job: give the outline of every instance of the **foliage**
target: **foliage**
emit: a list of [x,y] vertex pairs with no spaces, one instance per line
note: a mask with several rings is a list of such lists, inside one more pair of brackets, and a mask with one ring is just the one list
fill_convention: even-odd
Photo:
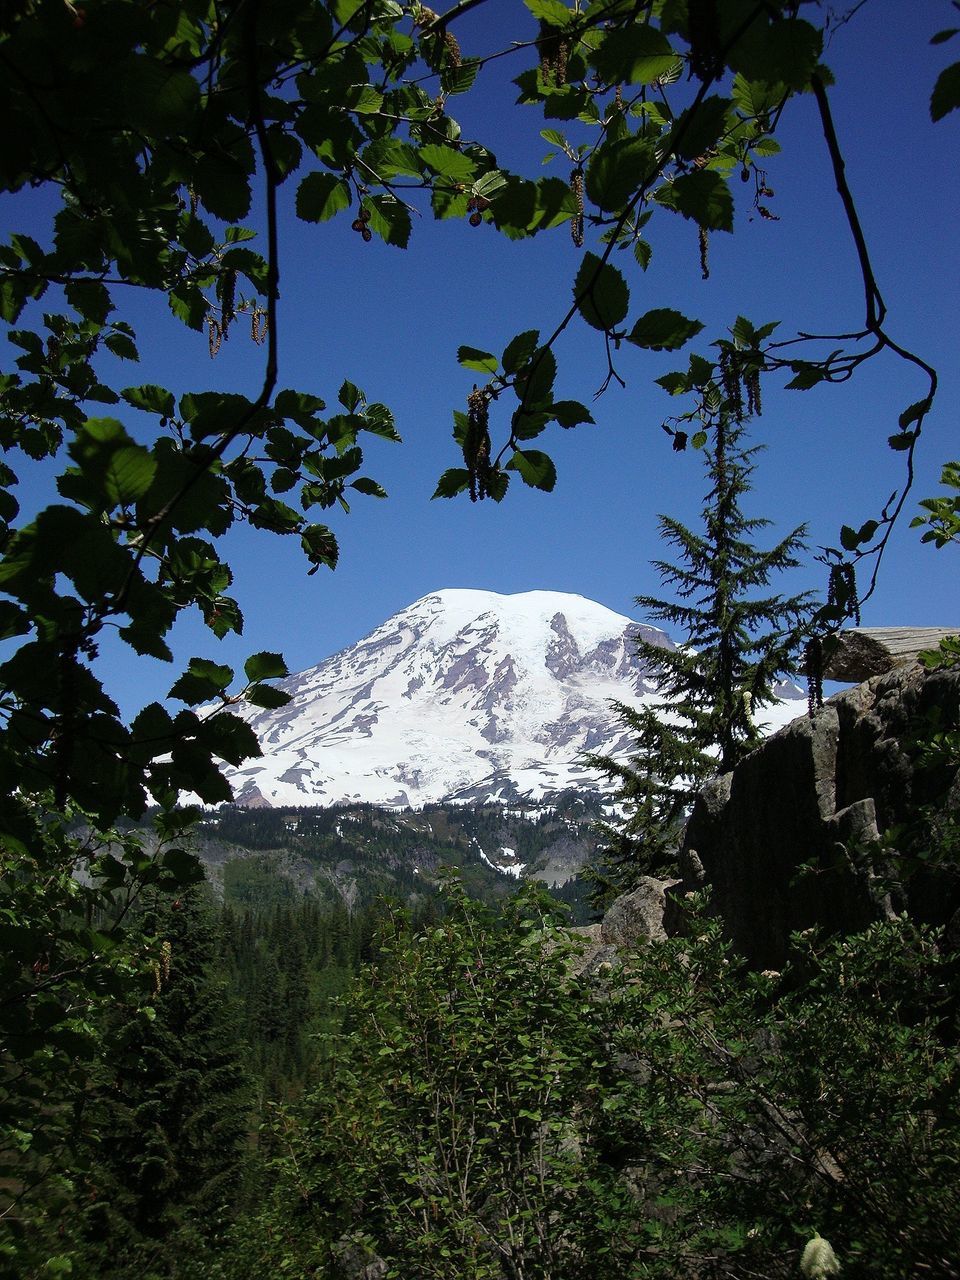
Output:
[[927,527],[921,539],[924,543],[934,542],[939,550],[948,544],[960,542],[960,462],[949,462],[942,468],[941,483],[945,488],[955,490],[953,494],[920,500],[920,506],[925,514],[916,516],[911,523],[911,527]]
[[619,965],[574,978],[569,935],[543,916],[544,904],[527,891],[501,920],[456,894],[446,920],[413,934],[396,921],[378,966],[367,969],[342,1005],[343,1025],[330,1039],[323,1077],[299,1110],[279,1111],[271,1128],[272,1174],[208,1275],[233,1280],[251,1273],[342,1275],[345,1260],[385,1275],[496,1277],[590,1276],[656,1280],[718,1275],[786,1280],[829,1254],[808,1247],[820,1231],[852,1280],[899,1280],[912,1273],[955,1278],[953,1243],[960,1228],[956,960],[939,935],[898,918],[849,938],[824,941],[812,933],[794,938],[794,959],[784,973],[750,973],[695,905],[684,937],[645,945]]
[[956,1275],[951,1242],[958,1229],[960,1202],[953,1189],[960,1150],[960,1115],[957,1110],[956,1013],[951,987],[957,959],[943,949],[938,936],[901,919],[850,938],[822,941],[812,934],[795,939],[795,959],[782,974],[752,974],[739,964],[713,924],[693,924],[694,937],[649,947],[640,954],[618,1046],[645,1064],[643,1092],[624,1095],[621,1116],[650,1146],[635,1146],[650,1185],[673,1206],[675,1216],[664,1231],[664,1253],[695,1262],[725,1250],[724,1275],[795,1275],[800,1234],[816,1226],[830,1239],[848,1275],[899,1277],[921,1270],[944,1277]]
[[637,651],[669,702],[635,711],[621,705],[615,707],[622,727],[633,735],[630,759],[624,762],[593,756],[589,761],[620,785],[620,799],[627,811],[624,820],[604,823],[599,834],[608,841],[595,871],[594,905],[604,906],[614,894],[633,888],[639,875],[672,870],[682,818],[695,792],[711,772],[727,772],[761,741],[755,716],[776,699],[776,683],[797,671],[798,650],[812,610],[811,596],[758,595],[776,574],[797,566],[805,530],[799,527],[768,550],[757,548],[752,536],[770,521],[746,515],[740,502],[750,490],[755,448],[745,446],[743,415],[729,389],[710,383],[703,388],[698,445],[703,446],[709,486],[702,506],[702,531],[695,532],[672,517],[660,516],[661,539],[677,548],[681,563],[654,562],[663,583],[674,588],[674,600],[642,595],[636,604],[684,639],[675,649],[636,637]]
[[120,1017],[116,1033],[117,1051],[101,1071],[87,1100],[87,1142],[90,1165],[84,1176],[83,1246],[80,1265],[99,1275],[177,1275],[181,1261],[223,1228],[238,1197],[251,1098],[249,1081],[242,1071],[238,1020],[225,998],[226,988],[213,972],[219,944],[213,906],[198,887],[171,902],[160,897],[146,906],[141,927],[159,942],[160,955],[155,972],[151,1020],[144,1026]]
[[636,604],[655,619],[678,627],[686,642],[675,649],[665,649],[639,638],[639,652],[657,672],[660,690],[677,699],[689,728],[680,732],[701,752],[716,752],[718,769],[725,773],[758,744],[761,735],[754,717],[775,700],[776,682],[797,670],[798,650],[811,607],[810,593],[789,597],[755,594],[768,586],[772,577],[798,565],[798,553],[804,549],[804,527],[798,528],[768,549],[757,548],[751,536],[771,522],[745,514],[740,503],[751,488],[752,459],[757,450],[743,445],[744,426],[722,402],[712,422],[713,439],[705,454],[710,487],[702,509],[702,534],[693,532],[671,517],[660,516],[661,537],[680,552],[681,563],[655,562],[663,583],[674,587],[675,600],[639,596]]
[[387,1261],[391,1274],[427,1276],[619,1276],[633,1236],[629,1195],[582,1145],[602,1118],[599,1087],[606,1075],[600,1014],[589,994],[566,986],[572,947],[551,925],[551,900],[529,888],[512,900],[501,919],[456,892],[445,920],[414,936],[400,930],[343,1005],[343,1029],[329,1045],[326,1070],[306,1105],[297,1169],[310,1216],[301,1229],[318,1234],[331,1251],[355,1235]]
[[[923,396],[903,411],[890,443],[909,467],[936,390],[936,372],[891,338],[831,119],[820,31],[788,0],[693,5],[599,0],[583,7],[529,0],[538,36],[514,41],[522,103],[545,113],[547,142],[568,158],[571,175],[530,180],[501,171],[491,150],[463,138],[446,101],[473,88],[485,59],[464,57],[451,28],[472,3],[441,16],[385,0],[175,2],[14,0],[0,12],[0,104],[5,124],[0,180],[16,230],[0,249],[0,318],[16,351],[15,368],[0,375],[0,640],[0,757],[5,785],[0,811],[12,993],[2,1004],[3,1079],[15,1152],[10,1184],[24,1212],[4,1215],[2,1248],[20,1274],[69,1269],[51,1240],[48,1258],[25,1254],[16,1232],[50,1193],[54,1155],[83,1125],[70,1103],[105,1050],[103,1013],[114,998],[136,1009],[151,971],[149,952],[125,933],[124,914],[147,883],[176,895],[196,877],[196,864],[176,843],[164,852],[180,792],[213,804],[231,798],[218,761],[235,765],[260,752],[252,731],[229,709],[239,701],[282,706],[280,654],[254,653],[238,679],[228,665],[197,655],[170,685],[179,712],[153,702],[126,725],[103,682],[102,644],[109,633],[138,655],[171,662],[170,634],[179,616],[195,610],[216,639],[244,629],[221,539],[238,524],[300,540],[310,572],[337,563],[336,534],[316,516],[383,489],[362,471],[364,437],[398,438],[392,414],[341,373],[317,389],[282,387],[279,295],[282,250],[277,191],[289,183],[298,217],[330,234],[350,222],[357,251],[375,236],[400,249],[409,242],[417,200],[439,218],[463,218],[519,240],[561,225],[581,248],[569,309],[550,334],[518,333],[498,357],[464,346],[460,363],[488,377],[454,421],[464,465],[442,477],[437,493],[503,497],[510,477],[549,491],[556,469],[546,453],[528,446],[553,422],[566,429],[591,419],[582,403],[556,399],[556,342],[577,315],[604,343],[611,382],[617,349],[678,350],[701,326],[667,304],[632,317],[629,281],[611,259],[622,247],[645,269],[657,221],[675,217],[696,227],[705,271],[709,236],[730,231],[740,179],[761,217],[770,214],[763,161],[777,152],[776,126],[792,94],[813,92],[865,284],[863,330],[808,359],[748,326],[735,361],[739,377],[789,370],[795,388],[846,379],[873,354],[896,354],[924,374]],[[246,326],[263,362],[255,395],[129,381],[124,365],[140,358],[131,316],[152,304],[207,341],[212,356]],[[882,551],[907,493],[902,495],[834,554],[841,559]],[[106,835],[119,819],[139,819],[150,802],[160,805],[160,853]],[[505,445],[492,444],[490,410],[513,394]],[[952,110],[954,79],[949,68],[935,88],[934,116]],[[72,840],[72,822],[85,822],[94,835]]]
[[623,814],[599,821],[595,827],[600,845],[598,857],[588,866],[587,873],[592,884],[590,902],[601,913],[616,896],[634,888],[640,875],[672,875],[690,796],[715,762],[680,730],[676,723],[669,723],[651,707],[633,708],[617,702],[611,707],[623,729],[631,736],[631,755],[626,761],[591,754],[585,761],[617,785],[617,804],[622,807]]
[[[35,824],[21,841],[8,834],[0,846],[0,877],[2,933],[0,1039],[4,1065],[0,1083],[0,1148],[4,1233],[0,1238],[0,1257],[25,1276],[49,1256],[60,1256],[61,1246],[53,1232],[73,1201],[71,1173],[77,1166],[79,1136],[85,1123],[91,1073],[119,1052],[124,1036],[143,1034],[152,1016],[153,976],[162,958],[158,939],[147,937],[131,923],[131,911],[144,892],[178,891],[202,874],[195,860],[178,845],[180,819],[160,814],[153,848],[147,847],[143,833],[95,833],[77,814],[63,820],[51,809],[28,815]],[[124,1025],[103,1021],[105,1009],[115,1010]]]

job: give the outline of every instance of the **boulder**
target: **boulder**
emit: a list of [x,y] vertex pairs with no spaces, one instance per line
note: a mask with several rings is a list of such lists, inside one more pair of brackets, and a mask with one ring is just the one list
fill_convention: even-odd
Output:
[[614,947],[630,947],[642,942],[664,939],[667,935],[664,926],[667,892],[682,882],[672,879],[662,880],[651,877],[642,877],[636,888],[629,893],[621,896],[613,902],[603,918],[600,930],[600,939],[603,944]]
[[336,1280],[384,1280],[389,1270],[387,1263],[374,1252],[366,1240],[360,1234],[349,1234],[342,1237],[331,1248],[334,1273]]

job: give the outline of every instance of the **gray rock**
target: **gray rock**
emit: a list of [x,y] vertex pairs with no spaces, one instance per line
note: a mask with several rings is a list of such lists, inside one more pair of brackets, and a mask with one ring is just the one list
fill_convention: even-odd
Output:
[[651,877],[643,877],[635,890],[616,899],[606,913],[601,924],[600,937],[604,944],[620,947],[634,945],[639,942],[664,939],[667,935],[664,926],[664,915],[666,907],[666,893],[671,887],[680,884],[679,880],[661,880]]
[[343,1237],[332,1246],[334,1274],[337,1280],[383,1280],[389,1269],[387,1263],[373,1252],[372,1248],[359,1236],[351,1234]]

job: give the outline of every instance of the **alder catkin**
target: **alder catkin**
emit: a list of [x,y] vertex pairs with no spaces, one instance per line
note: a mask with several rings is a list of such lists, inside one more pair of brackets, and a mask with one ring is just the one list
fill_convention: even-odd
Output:
[[584,241],[584,180],[582,168],[578,167],[571,172],[570,185],[576,204],[576,212],[571,222],[571,232],[573,243],[578,248],[582,248]]
[[490,472],[491,443],[488,425],[489,402],[485,392],[475,387],[467,397],[468,415],[468,427],[463,447],[464,460],[470,476],[470,500],[475,502],[487,496],[487,485]]
[[221,323],[223,339],[227,338],[229,327],[235,317],[235,304],[237,277],[237,271],[229,268],[221,277]]

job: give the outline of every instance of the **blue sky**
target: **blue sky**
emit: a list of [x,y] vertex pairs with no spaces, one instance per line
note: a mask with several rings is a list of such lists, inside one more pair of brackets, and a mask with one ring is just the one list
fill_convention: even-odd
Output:
[[[460,343],[498,352],[515,333],[535,326],[549,333],[568,307],[579,255],[565,227],[523,244],[506,242],[490,227],[419,220],[407,251],[359,239],[344,216],[318,227],[296,222],[292,188],[283,190],[279,385],[321,394],[331,405],[345,376],[394,409],[403,445],[369,439],[366,471],[387,486],[388,500],[357,497],[350,516],[330,515],[341,544],[341,566],[309,577],[295,541],[241,529],[226,541],[246,622],[245,636],[219,643],[195,621],[179,622],[173,636],[178,660],[199,654],[237,663],[259,649],[281,650],[294,671],[320,661],[426,593],[447,586],[509,592],[544,589],[578,593],[635,618],[634,596],[660,592],[650,560],[664,553],[655,536],[659,512],[695,523],[703,489],[700,454],[674,454],[658,424],[677,406],[652,380],[686,358],[627,350],[618,365],[628,384],[591,401],[606,369],[601,335],[574,321],[558,345],[561,394],[588,402],[598,425],[549,430],[536,444],[557,462],[559,481],[552,495],[525,489],[516,478],[503,504],[430,500],[439,474],[461,460],[451,437],[453,408],[462,408],[475,377],[455,362]],[[894,337],[938,367],[942,387],[919,454],[916,497],[935,492],[941,463],[958,455],[958,151],[960,112],[933,126],[927,113],[930,89],[953,48],[927,43],[955,15],[947,3],[872,0],[835,37],[824,58],[838,76],[830,99]],[[665,212],[650,225],[655,257],[645,275],[625,254],[617,260],[632,284],[632,313],[670,305],[707,323],[689,350],[703,349],[742,313],[758,323],[780,319],[782,333],[857,329],[863,318],[862,286],[810,97],[791,103],[778,133],[784,152],[767,165],[778,221],[749,220],[748,200],[738,207],[734,234],[711,237],[711,279],[701,281],[695,228]],[[866,366],[850,384],[802,393],[781,391],[769,377],[752,437],[767,446],[758,463],[750,513],[774,519],[771,540],[806,521],[812,545],[836,542],[839,526],[873,517],[901,480],[901,457],[885,447],[902,409],[926,393],[920,374],[887,355]],[[129,383],[159,382],[179,392],[213,387],[256,392],[261,353],[237,330],[211,363],[204,338],[183,330],[159,312],[135,314],[143,362],[127,369]],[[925,548],[903,520],[863,624],[960,625],[956,551]],[[532,108],[515,109],[511,79],[525,64],[507,57],[489,66],[472,93],[447,103],[465,132],[489,145],[506,168],[568,176],[567,161],[541,169],[543,118]],[[108,685],[127,713],[165,692],[180,669],[127,655],[108,647]],[[465,54],[489,53],[519,28],[532,34],[533,24],[516,0],[494,0],[456,28]],[[814,564],[783,582],[783,589],[823,588],[822,569]],[[18,221],[11,201],[2,220]]]

